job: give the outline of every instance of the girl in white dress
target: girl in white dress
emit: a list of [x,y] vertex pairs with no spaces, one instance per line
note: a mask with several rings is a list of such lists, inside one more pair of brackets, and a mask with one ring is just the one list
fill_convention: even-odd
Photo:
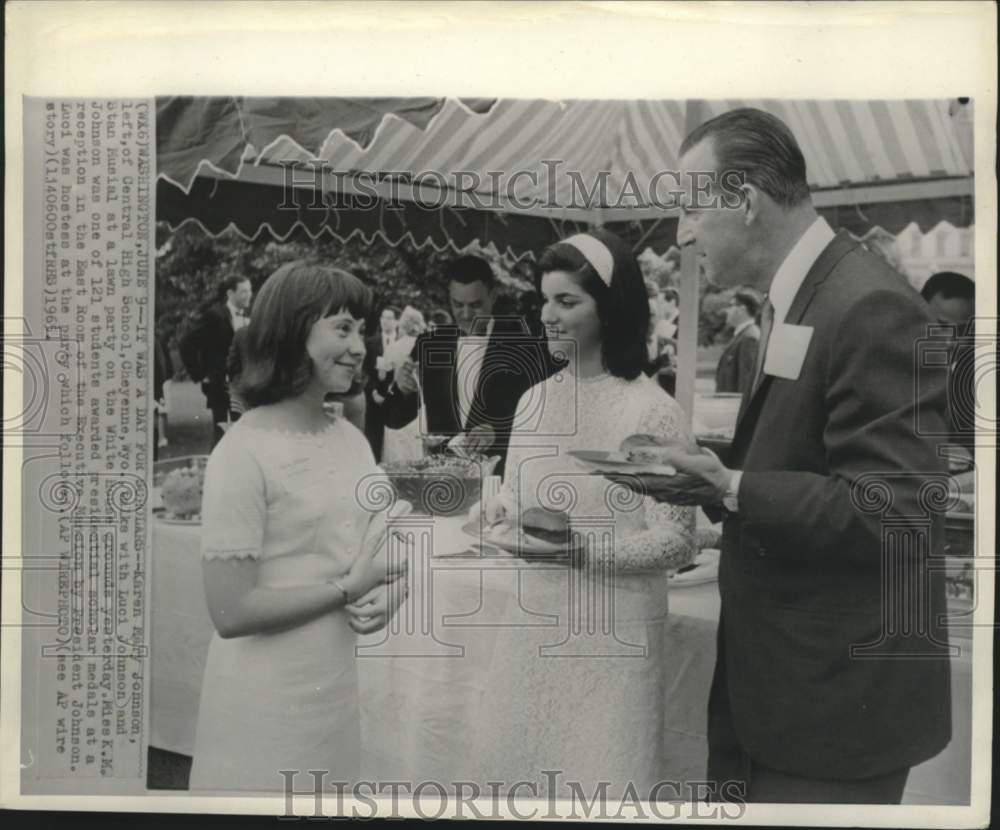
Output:
[[344,418],[330,418],[323,410],[324,395],[348,391],[364,356],[363,323],[372,303],[369,290],[349,273],[313,264],[291,262],[272,274],[261,290],[247,336],[247,361],[240,379],[240,393],[251,408],[224,436],[209,459],[204,485],[202,543],[205,594],[216,632],[211,642],[203,681],[190,786],[192,790],[245,790],[281,792],[286,781],[280,770],[298,771],[294,787],[314,786],[308,770],[327,770],[326,785],[356,780],[360,761],[360,723],[354,650],[357,636],[383,627],[405,594],[405,567],[390,573],[385,558],[386,515],[372,513],[355,495],[358,483],[380,474],[364,434]]
[[562,371],[526,392],[520,401],[501,495],[482,505],[487,521],[516,517],[532,506],[567,512],[573,533],[585,542],[583,550],[566,562],[525,564],[518,602],[529,612],[551,616],[549,626],[499,628],[473,753],[480,779],[510,787],[522,781],[520,793],[568,797],[575,786],[590,799],[601,782],[608,782],[608,794],[624,793],[630,784],[643,799],[664,775],[668,755],[663,718],[679,655],[669,652],[667,571],[687,563],[693,555],[694,511],[653,502],[591,473],[566,452],[573,450],[617,450],[623,438],[640,432],[688,444],[694,443],[679,405],[644,373],[649,306],[639,266],[626,242],[599,230],[551,246],[539,260],[542,315],[551,352],[567,361]]

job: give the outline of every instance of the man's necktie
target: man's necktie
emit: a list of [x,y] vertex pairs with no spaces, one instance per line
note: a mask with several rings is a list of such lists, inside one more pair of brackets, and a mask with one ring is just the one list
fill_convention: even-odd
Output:
[[756,390],[762,378],[768,344],[773,325],[774,309],[769,299],[765,299],[761,314],[761,333],[754,365],[753,382],[750,388],[750,395]]

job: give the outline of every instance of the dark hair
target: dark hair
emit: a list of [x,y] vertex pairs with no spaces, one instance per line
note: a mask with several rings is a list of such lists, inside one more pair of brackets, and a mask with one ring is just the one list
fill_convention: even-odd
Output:
[[740,173],[746,182],[754,185],[777,203],[785,207],[796,206],[809,197],[805,160],[796,140],[790,129],[779,119],[767,112],[752,108],[740,108],[721,114],[695,128],[682,142],[678,155],[682,155],[705,139],[712,139],[718,174],[723,177],[732,170]]
[[380,316],[387,311],[391,311],[394,316],[398,318],[401,312],[399,308],[395,306],[391,305],[387,305],[382,308],[380,312]]
[[372,293],[358,278],[346,271],[312,262],[298,261],[283,265],[266,280],[257,296],[253,317],[246,328],[245,365],[235,388],[250,407],[276,402],[302,393],[311,380],[312,366],[305,348],[311,328],[319,320],[346,308],[356,319],[365,319],[371,311]]
[[629,380],[635,379],[642,373],[648,359],[646,338],[650,319],[649,300],[639,264],[629,245],[622,239],[604,230],[588,231],[588,234],[601,242],[611,251],[614,263],[610,285],[606,285],[581,252],[572,245],[562,242],[551,245],[542,254],[537,264],[536,284],[540,291],[541,279],[545,274],[554,271],[564,271],[575,275],[581,287],[595,299],[602,332],[601,352],[603,365],[611,374]]
[[761,300],[756,294],[749,290],[741,288],[735,291],[733,295],[733,299],[745,307],[748,312],[755,319],[759,312],[761,304]]
[[518,314],[518,304],[516,299],[508,294],[502,294],[496,297],[493,307],[493,316],[511,316]]
[[942,295],[945,300],[955,298],[975,302],[975,283],[967,277],[956,272],[947,271],[933,274],[925,283],[921,290],[922,297],[929,302],[934,296]]
[[493,270],[489,263],[481,257],[469,254],[461,256],[449,262],[444,269],[444,276],[448,282],[457,282],[463,284],[470,284],[477,281],[483,282],[489,289],[494,287],[496,280]]
[[231,274],[224,278],[220,284],[220,296],[223,300],[227,298],[228,292],[236,290],[237,287],[244,282],[250,282],[250,277],[240,274]]
[[669,287],[662,289],[662,296],[664,300],[673,302],[679,304],[679,293],[676,289]]

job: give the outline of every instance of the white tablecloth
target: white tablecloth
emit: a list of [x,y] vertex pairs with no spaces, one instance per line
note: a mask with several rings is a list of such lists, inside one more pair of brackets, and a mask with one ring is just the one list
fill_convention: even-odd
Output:
[[[464,781],[469,770],[467,727],[474,721],[494,643],[495,622],[512,619],[516,605],[516,570],[492,570],[480,560],[431,556],[430,551],[453,553],[465,543],[456,523],[440,523],[416,550],[410,575],[411,595],[386,630],[362,639],[359,652],[365,777],[369,780]],[[203,596],[198,527],[173,525],[156,520],[153,534],[151,746],[184,754],[192,754],[201,680],[212,627]],[[671,652],[680,656],[675,683],[664,701],[670,740],[676,748],[665,780],[701,780],[705,769],[706,704],[715,655],[715,632],[720,604],[716,582],[670,590],[671,621],[676,640]],[[904,803],[962,803],[968,800],[971,699],[970,641],[964,640],[962,657],[953,662],[954,740],[944,752],[911,771]]]
[[[468,726],[476,717],[498,622],[532,621],[516,602],[519,560],[484,560],[450,556],[467,546],[459,522],[434,520],[432,535],[417,518],[420,539],[410,568],[410,596],[386,630],[361,639],[358,652],[365,777],[383,780],[463,780],[468,776]],[[193,749],[200,685],[212,627],[203,598],[198,527],[174,525],[157,520],[154,525],[152,640],[151,746],[189,755]],[[678,641],[672,652],[682,656],[677,667],[675,686],[665,702],[676,751],[676,766],[664,775],[679,780],[703,776],[705,759],[705,707],[714,658],[718,592],[714,583],[672,592],[673,625]]]

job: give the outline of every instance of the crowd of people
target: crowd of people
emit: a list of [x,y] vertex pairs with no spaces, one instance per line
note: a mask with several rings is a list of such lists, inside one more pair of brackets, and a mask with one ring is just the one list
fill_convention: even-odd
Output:
[[[407,571],[385,559],[386,513],[368,513],[353,497],[356,481],[379,472],[379,461],[420,455],[420,435],[447,436],[456,449],[498,457],[503,489],[477,507],[488,522],[511,520],[546,503],[541,482],[570,481],[576,495],[565,521],[605,509],[608,484],[632,489],[635,498],[613,504],[614,544],[587,543],[571,563],[584,592],[597,590],[610,571],[623,638],[646,648],[639,669],[603,659],[542,660],[537,638],[523,629],[500,631],[472,744],[482,777],[508,785],[560,768],[569,780],[643,788],[657,781],[671,748],[660,722],[678,656],[669,653],[667,571],[691,559],[696,508],[722,526],[718,652],[708,709],[708,779],[738,784],[747,801],[899,803],[910,767],[940,752],[951,736],[946,633],[883,626],[882,517],[860,509],[851,487],[874,471],[893,479],[892,510],[906,516],[918,510],[920,483],[944,470],[933,442],[915,430],[914,410],[941,435],[947,414],[945,379],[929,374],[917,385],[913,345],[936,319],[967,327],[973,308],[965,283],[943,274],[929,281],[923,300],[898,274],[846,233],[835,233],[811,205],[802,155],[788,127],[764,111],[744,109],[717,116],[690,134],[679,149],[683,171],[740,170],[744,176],[739,209],[682,209],[677,242],[693,251],[708,278],[732,293],[725,315],[733,336],[719,358],[715,388],[744,398],[726,462],[699,447],[673,392],[678,324],[678,293],[647,284],[629,244],[602,229],[570,236],[539,253],[540,328],[516,315],[497,314],[498,284],[489,262],[472,254],[455,257],[445,270],[450,309],[374,308],[372,293],[357,277],[322,262],[284,264],[262,285],[247,322],[250,282],[236,277],[225,284],[225,299],[187,336],[180,351],[191,376],[200,382],[218,434],[205,479],[202,540],[207,603],[216,628],[205,669],[191,789],[276,789],[279,769],[324,769],[336,780],[354,780],[362,753],[355,648],[357,635],[381,629],[407,596]],[[570,452],[614,448],[634,434],[652,435],[679,474],[581,478]],[[564,614],[567,581],[556,571],[540,573],[527,589],[531,606]],[[904,567],[907,584],[941,613],[945,594],[922,558]],[[880,660],[851,660],[850,647],[879,640]],[[933,516],[930,552],[941,546],[941,516]],[[540,459],[531,453],[541,435],[553,450]],[[364,329],[377,312],[377,331]]]
[[[408,366],[416,362],[418,337],[451,330],[463,336],[488,334],[475,328],[477,317],[490,320],[490,333],[499,318],[514,324],[510,332],[520,338],[544,339],[539,308],[530,306],[526,314],[501,291],[492,267],[486,259],[467,253],[449,264],[444,275],[449,286],[450,309],[435,307],[426,313],[412,306],[401,308],[390,304],[379,308],[374,332],[365,338],[366,354],[359,375],[359,383],[343,394],[329,396],[345,408],[348,416],[361,424],[378,461],[406,461],[422,456],[421,436],[431,433],[451,436],[461,431],[472,400],[450,420],[441,414],[442,402],[452,394],[449,386],[435,390],[435,374],[430,374],[432,404],[423,411],[425,396],[412,396],[417,388]],[[244,330],[249,321],[253,290],[250,279],[236,274],[221,281],[219,301],[198,316],[180,341],[180,355],[189,377],[199,384],[212,419],[212,448],[247,409],[236,382],[244,362]],[[655,378],[663,389],[673,396],[676,386],[679,297],[676,288],[663,288],[646,278],[649,313],[645,374]],[[170,377],[169,355],[157,341],[163,361],[158,358],[158,381],[156,397],[161,411],[158,447],[166,446],[166,404],[161,379]],[[395,399],[403,385],[409,396]]]

